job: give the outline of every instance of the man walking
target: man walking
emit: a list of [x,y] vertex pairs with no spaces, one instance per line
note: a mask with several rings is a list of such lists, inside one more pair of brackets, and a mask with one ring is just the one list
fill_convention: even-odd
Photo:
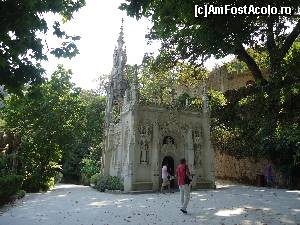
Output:
[[178,185],[180,190],[181,203],[182,207],[180,210],[185,214],[187,213],[187,206],[189,202],[190,198],[190,182],[191,182],[189,169],[187,165],[186,166],[186,161],[184,158],[180,160],[180,164],[178,165],[176,169],[176,173],[178,181]]

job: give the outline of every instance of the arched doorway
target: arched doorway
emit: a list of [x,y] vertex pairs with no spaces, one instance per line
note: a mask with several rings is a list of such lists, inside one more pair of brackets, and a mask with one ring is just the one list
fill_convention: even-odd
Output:
[[[171,156],[165,156],[163,159],[161,167],[167,163],[167,165],[168,171],[171,176],[174,176],[175,175],[174,160]],[[170,181],[171,188],[175,188],[175,179],[174,179]]]

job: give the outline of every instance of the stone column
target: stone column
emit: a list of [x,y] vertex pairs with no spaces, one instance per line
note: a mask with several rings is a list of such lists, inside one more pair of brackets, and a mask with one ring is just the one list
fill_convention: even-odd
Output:
[[128,134],[129,143],[127,155],[128,156],[127,159],[129,161],[125,162],[127,163],[126,170],[124,177],[124,191],[127,192],[132,190],[132,185],[134,181],[134,173],[135,157],[136,139],[135,134],[136,136],[136,131],[135,133],[133,118],[134,118],[133,113],[131,113],[131,117],[129,123],[129,136]]
[[[187,151],[185,155],[187,162],[188,165],[190,170],[190,172],[193,176],[195,174],[194,165],[194,150],[192,134],[192,128],[188,128],[187,139]],[[194,178],[192,183],[193,187],[196,183],[196,181]]]
[[159,157],[159,132],[158,123],[156,120],[153,124],[153,132],[152,151],[151,153],[152,157],[152,163],[151,161],[152,169],[152,177],[153,189],[154,191],[159,190],[159,181],[160,177],[159,176],[160,173],[159,168],[160,170],[159,164],[160,166]]
[[210,130],[209,112],[204,112],[203,115],[203,120],[202,118],[203,124],[202,122],[203,133],[204,157],[203,168],[204,166],[205,175],[206,179],[214,185],[215,181],[214,170],[214,155],[213,148],[211,143]]
[[102,160],[103,164],[102,166],[102,170],[105,176],[106,175],[111,175],[109,174],[110,170],[111,152],[108,151],[111,149],[108,149],[112,147],[110,145],[109,147],[110,139],[110,130],[109,126],[104,132],[105,132],[104,141],[104,150],[102,154]]
[[134,176],[133,172],[134,166],[134,150],[135,146],[134,142],[130,142],[128,152],[128,158],[127,167],[124,178],[124,191],[127,192],[132,190],[133,176]]

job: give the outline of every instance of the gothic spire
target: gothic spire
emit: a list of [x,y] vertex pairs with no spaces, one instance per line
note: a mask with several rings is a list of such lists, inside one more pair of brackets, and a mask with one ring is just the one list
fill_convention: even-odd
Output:
[[124,41],[124,31],[123,23],[124,25],[124,20],[122,17],[122,22],[119,35],[117,42],[118,43],[117,46],[114,51],[114,68],[119,68],[117,67],[124,66],[126,64],[127,58],[126,51],[126,47],[123,47],[125,42]]
[[123,33],[124,25],[124,20],[122,17],[122,24],[121,24],[119,36],[118,41],[118,48],[121,49],[123,48],[124,40],[124,31]]
[[128,82],[125,76],[125,67],[127,60],[126,49],[124,46],[124,34],[123,27],[124,19],[122,19],[122,24],[120,30],[119,36],[117,42],[118,43],[114,51],[113,58],[113,66],[108,86],[107,97],[106,114],[105,123],[108,127],[111,121],[111,117],[112,111],[114,107],[119,107],[118,105],[123,102],[125,91],[128,87]]

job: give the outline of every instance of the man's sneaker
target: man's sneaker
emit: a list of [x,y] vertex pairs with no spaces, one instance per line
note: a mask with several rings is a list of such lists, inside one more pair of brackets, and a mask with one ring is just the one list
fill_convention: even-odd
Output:
[[185,210],[181,209],[179,210],[185,214],[187,214],[187,211]]

